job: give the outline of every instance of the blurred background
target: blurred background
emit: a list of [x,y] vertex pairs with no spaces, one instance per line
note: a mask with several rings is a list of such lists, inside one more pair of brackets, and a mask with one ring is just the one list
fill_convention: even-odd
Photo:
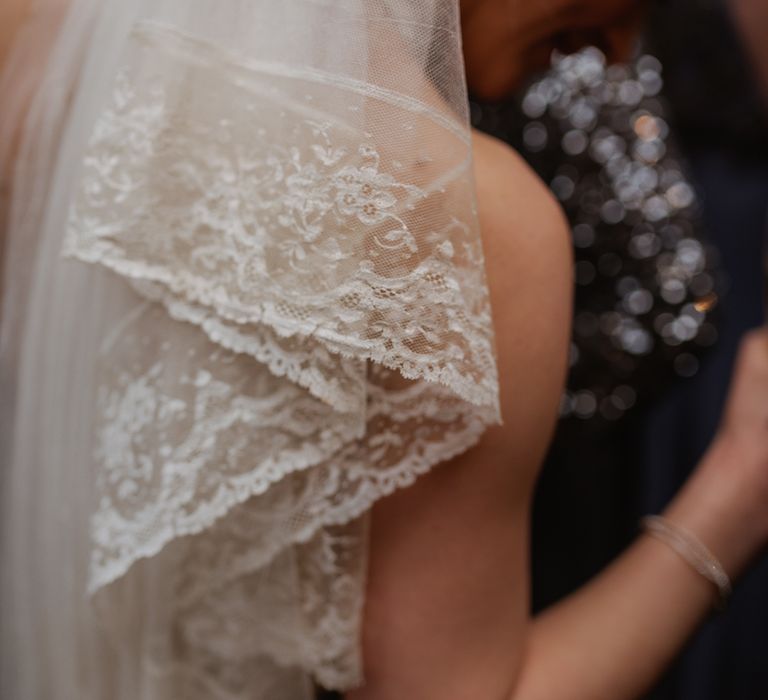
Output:
[[[768,228],[768,4],[765,0],[668,0],[654,5],[636,61],[610,67],[594,46],[568,57],[554,57],[552,69],[506,103],[471,102],[473,125],[514,145],[549,185],[570,219],[574,246],[576,290],[569,384],[562,401],[560,426],[538,487],[534,516],[533,569],[534,604],[538,610],[567,595],[599,571],[635,537],[640,516],[661,510],[693,469],[716,430],[740,336],[764,321],[765,257]],[[709,620],[648,698],[652,700],[755,700],[768,697],[768,561],[764,561],[739,584],[728,612]]]

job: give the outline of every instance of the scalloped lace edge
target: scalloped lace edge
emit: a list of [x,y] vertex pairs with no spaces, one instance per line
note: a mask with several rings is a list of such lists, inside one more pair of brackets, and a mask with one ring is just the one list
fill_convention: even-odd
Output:
[[[315,325],[308,324],[303,326],[292,319],[268,317],[263,307],[254,308],[248,318],[239,318],[217,303],[211,294],[192,287],[189,283],[177,276],[171,275],[164,269],[141,263],[104,256],[104,250],[97,247],[89,253],[70,247],[63,253],[68,257],[90,264],[99,264],[130,280],[150,282],[165,285],[172,294],[180,294],[188,303],[201,305],[216,312],[229,321],[236,323],[260,323],[266,325],[281,337],[291,337],[298,334],[316,341],[330,352],[346,359],[359,360],[369,360],[399,372],[404,378],[413,380],[420,379],[443,386],[455,393],[458,397],[478,407],[493,407],[495,423],[501,424],[501,414],[498,393],[469,378],[462,375],[452,368],[430,368],[426,362],[420,365],[413,371],[405,367],[397,354],[377,349],[373,343],[360,344],[327,332]],[[307,380],[312,386],[304,386],[319,398],[325,391],[307,376]],[[162,300],[164,306],[168,309],[168,294],[164,294]],[[236,339],[230,338],[227,342],[236,343]],[[224,346],[219,338],[214,341]]]

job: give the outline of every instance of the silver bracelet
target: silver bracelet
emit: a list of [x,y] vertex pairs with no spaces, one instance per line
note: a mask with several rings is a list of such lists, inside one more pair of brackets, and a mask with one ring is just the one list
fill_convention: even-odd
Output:
[[668,545],[688,563],[701,575],[713,583],[719,592],[719,610],[725,608],[732,592],[732,585],[730,579],[720,562],[712,553],[696,536],[662,516],[652,515],[642,518],[641,524],[645,532]]

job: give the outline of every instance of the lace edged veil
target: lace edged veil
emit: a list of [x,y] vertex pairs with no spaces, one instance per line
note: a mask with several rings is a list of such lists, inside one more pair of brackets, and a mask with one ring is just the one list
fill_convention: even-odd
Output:
[[359,635],[365,585],[367,512],[373,502],[469,447],[499,416],[492,327],[476,213],[457,3],[453,0],[134,0],[85,0],[74,4],[54,45],[46,76],[28,116],[13,183],[3,296],[2,682],[3,697],[96,699],[235,698],[270,700],[311,698],[315,682],[339,690],[362,681]]

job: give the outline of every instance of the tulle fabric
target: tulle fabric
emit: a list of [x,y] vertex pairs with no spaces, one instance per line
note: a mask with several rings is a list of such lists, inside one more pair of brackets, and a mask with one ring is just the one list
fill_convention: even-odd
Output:
[[492,327],[476,215],[456,2],[403,0],[180,0],[146,1],[82,0],[68,14],[26,123],[11,193],[3,298],[2,696],[17,698],[243,698],[268,700],[312,698],[316,684],[343,690],[363,682],[360,635],[365,585],[368,509],[377,500],[472,445],[499,416]]

